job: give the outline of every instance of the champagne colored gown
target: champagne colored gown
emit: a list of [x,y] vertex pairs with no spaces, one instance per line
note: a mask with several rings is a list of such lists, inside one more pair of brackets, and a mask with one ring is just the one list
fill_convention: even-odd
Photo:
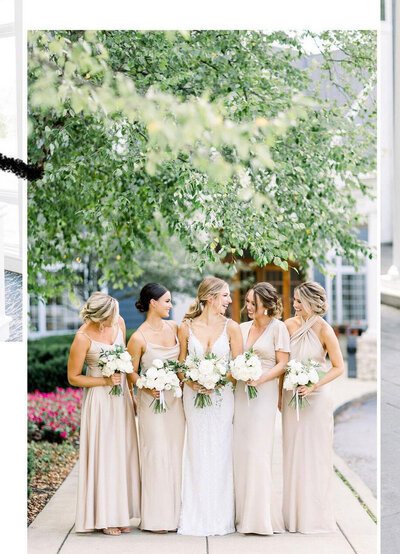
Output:
[[[101,386],[84,388],[81,418],[78,490],[75,531],[83,532],[110,527],[128,527],[130,518],[140,518],[140,482],[138,449],[134,410],[125,375],[121,374],[122,396],[110,396],[110,386]],[[101,350],[111,350],[117,345],[124,345],[122,330],[118,327],[117,337],[112,345],[93,340],[85,333],[79,331],[92,341],[86,356],[87,376],[102,377],[98,362]]]
[[[165,413],[155,414],[151,405],[153,398],[139,388],[138,393],[138,414],[140,458],[142,482],[141,505],[141,521],[140,528],[144,530],[177,530],[181,504],[182,461],[185,426],[182,398],[175,398],[172,391],[164,391],[165,400],[168,407]],[[148,369],[151,365],[154,359],[167,360],[177,360],[179,353],[179,344],[176,336],[176,344],[172,346],[163,346],[151,343],[146,341],[146,349],[140,362],[141,371]]]
[[[333,509],[333,486],[334,482],[333,461],[333,404],[330,382],[307,396],[311,406],[306,405],[300,412],[298,422],[295,408],[287,406],[295,391],[283,391],[282,406],[283,428],[283,512],[286,529],[291,532],[314,533],[332,532],[337,531]],[[302,325],[291,337],[291,359],[304,362],[309,358],[320,363],[320,370],[327,372],[329,368],[326,359],[326,353],[313,327],[319,316],[314,315],[306,321],[302,321]]]
[[[237,381],[235,396],[234,431],[234,469],[236,516],[237,532],[270,535],[284,532],[281,503],[273,500],[272,460],[276,414],[278,404],[279,378],[258,385],[258,396],[250,400],[245,389],[245,382]],[[254,343],[253,350],[261,359],[263,373],[267,373],[276,364],[276,351],[290,352],[290,337],[284,322],[273,318],[263,333]],[[240,325],[245,350],[253,320]]]

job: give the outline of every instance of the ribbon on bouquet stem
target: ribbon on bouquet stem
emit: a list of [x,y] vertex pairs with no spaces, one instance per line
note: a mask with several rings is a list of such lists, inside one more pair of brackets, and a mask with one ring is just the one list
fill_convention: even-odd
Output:
[[160,391],[160,399],[159,397],[160,403],[161,405],[163,410],[167,409],[166,408],[164,393],[164,391]]
[[299,403],[298,392],[296,389],[296,409],[297,421],[299,421]]

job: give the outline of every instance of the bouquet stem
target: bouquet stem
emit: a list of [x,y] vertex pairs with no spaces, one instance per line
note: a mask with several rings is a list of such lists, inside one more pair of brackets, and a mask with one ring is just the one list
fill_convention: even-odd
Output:
[[245,385],[247,386],[247,391],[248,397],[249,399],[253,399],[257,397],[258,395],[258,391],[256,387],[254,386]]
[[122,389],[121,385],[113,385],[109,393],[110,395],[115,396],[121,396],[122,394]]
[[194,402],[194,406],[198,408],[202,408],[207,407],[212,405],[212,401],[210,397],[210,395],[201,393],[198,392],[195,398]]

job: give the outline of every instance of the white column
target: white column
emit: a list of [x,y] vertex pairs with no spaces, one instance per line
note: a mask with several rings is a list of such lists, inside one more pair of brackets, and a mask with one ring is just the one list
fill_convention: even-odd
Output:
[[11,318],[5,315],[5,291],[4,268],[4,232],[3,225],[4,219],[6,212],[6,206],[4,203],[0,203],[0,341],[4,341],[8,339],[9,335],[9,325]]
[[393,127],[394,116],[393,107],[393,88],[394,84],[393,65],[393,41],[392,0],[385,1],[385,21],[381,21],[380,38],[378,45],[378,57],[380,72],[380,85],[378,88],[378,116],[379,124],[378,129],[380,150],[378,154],[378,173],[380,176],[380,190],[381,212],[384,216],[381,221],[381,243],[391,243],[393,238],[393,216],[392,211],[393,189],[393,173],[394,169],[393,148]]
[[398,215],[400,212],[400,0],[395,0],[395,12],[393,15],[395,33],[394,38],[394,164],[393,197],[392,212],[393,216],[393,264],[398,271],[400,270],[400,219]]

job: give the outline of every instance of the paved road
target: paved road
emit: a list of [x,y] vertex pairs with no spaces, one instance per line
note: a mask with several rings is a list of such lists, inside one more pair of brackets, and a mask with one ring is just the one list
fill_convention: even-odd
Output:
[[357,402],[353,404],[347,409],[339,413],[335,420],[334,449],[337,454],[342,457],[353,471],[357,473],[374,494],[375,498],[377,495],[377,441],[376,437],[377,423],[377,401],[376,395],[363,402]]
[[400,550],[400,421],[400,310],[387,306],[382,305],[381,328],[381,348],[382,352],[381,359],[381,435],[381,516],[382,520],[381,531],[381,554],[398,554]]

